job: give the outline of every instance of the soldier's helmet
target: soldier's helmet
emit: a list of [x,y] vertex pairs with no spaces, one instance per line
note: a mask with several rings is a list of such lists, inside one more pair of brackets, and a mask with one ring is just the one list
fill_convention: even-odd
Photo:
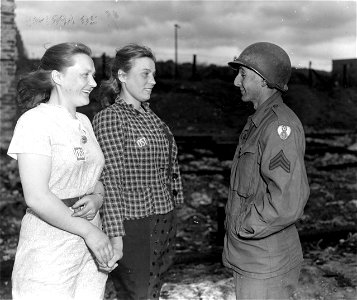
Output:
[[240,66],[244,66],[252,70],[265,79],[269,87],[278,89],[283,92],[288,90],[287,84],[291,75],[291,63],[288,54],[280,47],[272,43],[266,42],[259,42],[251,45],[244,49],[240,55],[231,62],[227,63],[230,67],[237,70]]

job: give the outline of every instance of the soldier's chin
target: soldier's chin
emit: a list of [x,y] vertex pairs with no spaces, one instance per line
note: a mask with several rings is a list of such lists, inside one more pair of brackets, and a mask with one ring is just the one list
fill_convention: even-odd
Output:
[[241,100],[244,102],[249,102],[249,98],[244,94],[241,95]]

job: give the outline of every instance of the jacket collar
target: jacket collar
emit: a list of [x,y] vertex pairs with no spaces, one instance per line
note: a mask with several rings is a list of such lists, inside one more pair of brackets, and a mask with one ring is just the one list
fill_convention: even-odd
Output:
[[252,120],[256,127],[258,127],[265,116],[267,111],[271,109],[274,106],[280,106],[283,101],[281,97],[281,94],[277,92],[277,93],[274,94],[269,98],[260,106],[258,108],[255,113],[251,116]]

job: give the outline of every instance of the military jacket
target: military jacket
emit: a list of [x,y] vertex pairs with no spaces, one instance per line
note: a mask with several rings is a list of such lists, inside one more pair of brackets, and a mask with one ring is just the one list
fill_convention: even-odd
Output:
[[309,195],[308,181],[304,162],[305,144],[305,136],[301,122],[291,109],[284,104],[278,92],[262,104],[249,119],[240,136],[232,166],[228,199],[226,206],[226,218],[225,222],[226,232],[223,255],[223,263],[237,272],[255,278],[267,278],[283,274],[302,262],[302,251],[297,231],[294,224],[301,216]]

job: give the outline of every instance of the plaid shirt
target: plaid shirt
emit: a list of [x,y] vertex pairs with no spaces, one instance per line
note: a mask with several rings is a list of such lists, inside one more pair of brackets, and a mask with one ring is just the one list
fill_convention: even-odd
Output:
[[177,160],[177,147],[172,134],[167,126],[149,107],[148,103],[142,103],[145,112],[141,113],[121,99],[117,98],[114,104],[98,113],[93,119],[93,127],[97,138],[105,157],[105,164],[102,176],[102,181],[105,187],[105,199],[102,207],[103,229],[109,237],[121,236],[125,235],[123,224],[124,219],[135,219],[157,214],[164,214],[174,209],[175,206],[183,203],[182,183]]

